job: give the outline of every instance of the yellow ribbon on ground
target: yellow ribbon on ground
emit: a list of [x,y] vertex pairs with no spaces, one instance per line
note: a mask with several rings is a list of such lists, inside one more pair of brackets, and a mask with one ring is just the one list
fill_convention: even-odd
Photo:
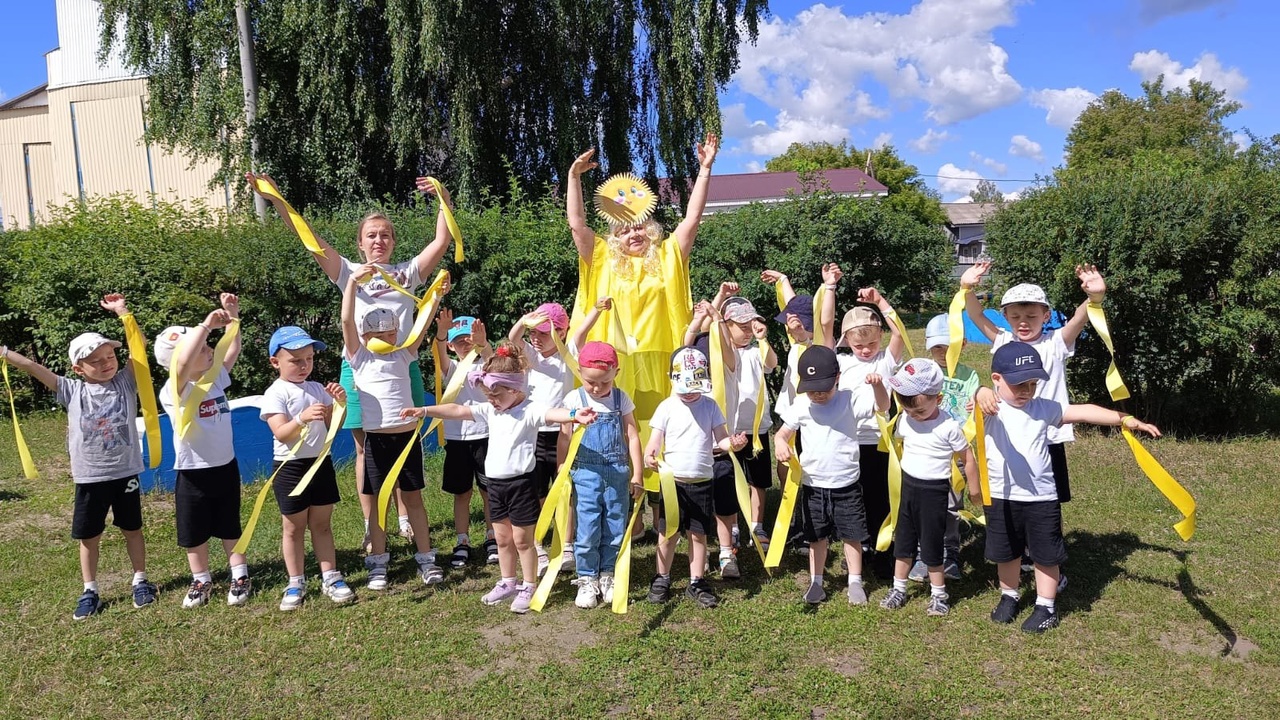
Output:
[[320,453],[289,496],[296,497],[300,496],[307,488],[323,462],[330,452],[338,431],[342,426],[342,422],[345,416],[346,406],[344,402],[335,401],[331,419],[327,431],[325,440]]
[[633,501],[633,506],[619,550],[614,573],[614,590],[611,611],[616,614],[626,614],[629,603],[629,587],[631,563],[632,539],[632,531],[643,507],[643,498]]
[[[459,395],[471,368],[478,356],[477,351],[473,350],[458,362],[453,376],[441,395],[437,393],[436,405],[454,403]],[[440,433],[440,445],[444,445],[442,421],[440,418],[433,418],[424,434],[429,436],[432,432],[438,429]],[[436,373],[440,372],[439,365]]]
[[880,428],[882,439],[889,452],[888,485],[890,507],[889,512],[879,530],[875,547],[877,551],[886,551],[892,542],[900,503],[902,476],[898,449],[893,437],[893,425],[900,419],[901,413],[891,421],[886,420],[885,413],[876,412],[875,417]]
[[883,315],[886,319],[899,333],[903,340],[906,351],[906,358],[912,358],[916,356],[911,341],[904,324],[896,311],[891,310]]
[[271,184],[259,178],[255,178],[253,182],[256,191],[264,196],[278,200],[284,207],[286,213],[289,217],[296,232],[308,251],[321,257],[326,257],[325,252],[310,229],[308,224],[302,217],[275,189]]
[[768,399],[767,389],[765,380],[767,357],[772,348],[766,339],[761,338],[758,345],[762,369],[761,377],[756,398],[756,407],[753,421],[752,436],[753,457],[759,454],[763,448],[760,438],[760,430],[764,409]]
[[1107,388],[1113,401],[1121,401],[1130,397],[1130,393],[1123,380],[1116,365],[1114,348],[1104,311],[1101,305],[1091,301],[1087,305],[1087,314],[1089,321],[1107,348],[1111,357],[1105,380]]
[[[180,439],[185,436],[194,422],[201,404],[222,371],[230,346],[239,333],[240,327],[240,319],[233,319],[225,328],[222,336],[215,346],[211,366],[196,380],[191,392],[185,401],[178,402],[181,396],[176,375],[170,367],[171,394],[175,403],[179,405],[179,421],[174,427],[174,431]],[[174,353],[175,358],[182,350],[180,346]]]
[[1122,428],[1122,432],[1139,466],[1147,477],[1178,510],[1184,519],[1172,526],[1184,541],[1189,541],[1196,530],[1196,502],[1187,490],[1179,484],[1143,446],[1127,428]]
[[717,320],[712,322],[709,338],[709,362],[712,386],[712,397],[727,420],[728,415],[725,386],[725,370],[723,358],[723,339],[721,335],[721,322]]
[[816,345],[820,345],[824,344],[825,334],[825,330],[822,325],[821,320],[824,303],[828,291],[825,285],[821,285],[813,296],[813,323],[812,344]]
[[953,297],[948,310],[948,327],[949,331],[948,346],[946,354],[946,369],[948,377],[954,377],[957,366],[958,366],[964,339],[964,325],[963,316],[965,309],[967,291],[961,288]]
[[432,322],[444,294],[443,287],[451,279],[448,271],[441,269],[420,299],[406,289],[384,270],[377,268],[378,273],[392,289],[415,300],[417,306],[415,322],[405,341],[398,345],[392,345],[377,338],[370,339],[366,345],[369,350],[378,354],[387,354],[411,347],[417,344],[427,325]]
[[[754,527],[754,517],[751,510],[750,487],[746,480],[745,475],[735,454],[730,451],[729,456],[733,466],[735,481],[735,491],[741,514],[747,522],[748,531]],[[753,541],[752,544],[755,548],[763,565],[767,558],[759,542]],[[771,575],[770,569],[766,566],[766,572]]]
[[678,532],[680,513],[678,503],[674,470],[662,460],[658,459],[658,472],[663,513],[663,518],[665,525],[662,536],[669,539]]
[[393,465],[385,478],[382,486],[379,491],[377,507],[378,515],[378,526],[385,530],[386,514],[391,496],[398,481],[398,477],[415,443],[419,442],[424,421],[420,419],[416,425],[410,439]]
[[134,371],[138,397],[144,421],[145,434],[149,459],[149,467],[153,469],[158,467],[163,453],[156,395],[148,362],[148,344],[141,331],[133,313],[127,313],[120,318],[124,326],[126,341],[130,356],[130,364]]
[[778,567],[785,549],[788,534],[801,486],[801,468],[798,458],[794,453],[794,437],[791,442],[792,455],[788,462],[788,473],[782,485],[782,496],[770,541],[770,547],[765,559],[765,568],[769,569]]
[[461,232],[452,210],[444,200],[444,192],[442,184],[439,180],[433,177],[425,178],[434,188],[440,203],[440,211],[444,214],[447,226],[455,244],[454,263],[461,263],[465,261],[465,256]]
[[0,359],[0,371],[3,375],[4,382],[10,405],[15,436],[15,439],[25,478],[32,481],[38,477],[38,473],[24,436],[21,430],[11,387],[8,370],[9,363],[4,359]]
[[972,417],[975,424],[975,430],[974,449],[979,473],[981,494],[984,507],[991,507],[991,492],[985,445],[985,438],[984,415],[980,408],[975,407]]

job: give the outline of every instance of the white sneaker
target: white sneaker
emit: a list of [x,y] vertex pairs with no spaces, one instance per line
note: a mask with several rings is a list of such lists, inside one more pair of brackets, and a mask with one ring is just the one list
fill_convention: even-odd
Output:
[[198,607],[205,605],[209,602],[212,590],[212,583],[193,580],[188,593],[183,597],[182,607],[188,609]]
[[601,599],[604,604],[609,605],[613,603],[614,589],[614,574],[609,572],[603,572],[599,577],[599,586],[601,595]]
[[229,606],[239,606],[245,604],[249,598],[252,587],[250,578],[247,575],[241,578],[233,579],[230,586],[227,598],[227,602]]
[[303,588],[292,586],[285,589],[279,608],[282,611],[290,611],[298,609],[303,603],[305,592]]
[[345,604],[354,601],[356,598],[354,591],[347,585],[343,579],[339,578],[331,583],[324,584],[322,591],[328,597],[336,604]]
[[368,571],[367,589],[374,591],[381,591],[386,589],[388,585],[387,574],[388,570],[389,554],[385,553],[378,556],[368,556],[363,560]]
[[536,573],[538,577],[541,577],[544,573],[549,565],[549,556],[544,552],[537,555],[537,569]]
[[575,601],[575,605],[580,608],[587,609],[593,608],[598,605],[600,588],[596,578],[587,576],[580,576],[578,583],[578,592]]

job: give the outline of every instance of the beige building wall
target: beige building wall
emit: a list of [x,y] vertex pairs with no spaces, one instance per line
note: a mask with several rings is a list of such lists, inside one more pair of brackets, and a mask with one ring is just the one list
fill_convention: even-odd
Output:
[[46,205],[56,200],[54,156],[48,130],[47,107],[25,107],[0,113],[0,211],[3,215],[3,228],[28,227],[34,211],[36,223],[47,220]]

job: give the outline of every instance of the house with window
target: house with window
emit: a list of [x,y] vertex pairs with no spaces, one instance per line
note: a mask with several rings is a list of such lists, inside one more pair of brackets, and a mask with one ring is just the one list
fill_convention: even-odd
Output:
[[1001,207],[1001,203],[969,203],[943,203],[942,207],[947,217],[946,230],[954,248],[955,265],[952,275],[958,278],[971,265],[984,255],[986,249],[985,236],[985,226],[987,219]]

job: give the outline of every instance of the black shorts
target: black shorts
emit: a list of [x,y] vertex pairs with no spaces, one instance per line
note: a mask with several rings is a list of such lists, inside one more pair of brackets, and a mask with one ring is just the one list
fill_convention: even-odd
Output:
[[[739,513],[733,465],[727,453],[716,453],[713,457],[714,461],[712,482],[713,486],[714,508],[716,515],[727,516]],[[749,486],[766,490],[772,486],[774,469],[768,447],[769,439],[767,435],[761,435],[763,447],[760,453],[752,457],[753,448],[750,443],[744,448],[734,453]]]
[[1051,462],[1051,467],[1055,480],[1055,485],[1059,503],[1065,503],[1071,500],[1070,480],[1067,462],[1065,443],[1048,444],[1048,450]]
[[860,481],[846,487],[830,489],[802,486],[799,501],[805,539],[811,542],[833,539],[851,543],[866,543],[869,539],[866,514]]
[[541,504],[537,489],[536,471],[508,478],[489,478],[487,482],[487,493],[490,504],[490,520],[494,523],[507,519],[513,526],[527,527],[536,525],[541,509]]
[[545,499],[548,495],[551,484],[555,480],[557,472],[557,447],[560,431],[538,431],[535,453],[535,464],[534,473],[539,499]]
[[950,480],[920,480],[903,473],[899,509],[894,532],[894,556],[900,558],[914,558],[918,545],[920,560],[927,566],[934,567],[942,565],[944,540],[949,513],[948,508],[950,500]]
[[[715,531],[713,487],[713,481],[691,482],[676,481],[675,485],[679,514],[679,532],[707,535]],[[663,502],[660,498],[650,500],[657,509],[658,519],[654,529],[660,533],[665,531],[665,514]]]
[[142,514],[140,496],[140,484],[136,476],[100,482],[75,484],[75,495],[71,538],[78,540],[90,539],[101,535],[105,529],[107,512],[112,512],[113,525],[125,531],[134,531],[142,528]]
[[867,527],[878,530],[882,526],[890,511],[888,484],[888,454],[879,450],[875,444],[860,444],[859,483],[862,489]]
[[447,440],[445,447],[445,455],[442,473],[442,489],[449,494],[462,495],[471,491],[473,486],[478,486],[481,492],[485,492],[487,480],[484,474],[485,461],[487,454],[488,438],[481,438],[469,440]]
[[193,548],[205,544],[212,538],[227,540],[239,539],[242,531],[240,514],[241,478],[237,461],[233,460],[220,467],[178,470],[175,491],[175,508],[178,546],[185,548]]
[[[414,430],[396,433],[384,433],[366,432],[364,445],[365,453],[365,466],[363,495],[377,495],[383,482],[402,452],[415,435]],[[398,477],[398,488],[403,491],[419,491],[425,488],[422,447],[420,442],[414,442]]]
[[987,520],[985,558],[991,562],[1002,563],[1020,559],[1024,548],[1028,549],[1033,562],[1050,567],[1064,564],[1067,556],[1062,530],[1062,520],[1061,507],[1059,501],[1043,501],[1029,502],[994,499],[984,514]]
[[306,511],[311,507],[336,504],[340,498],[335,471],[331,458],[326,456],[303,492],[298,497],[290,497],[290,494],[315,462],[314,458],[293,459],[282,463],[278,461],[273,463],[273,472],[276,472],[273,489],[281,514],[290,515]]

